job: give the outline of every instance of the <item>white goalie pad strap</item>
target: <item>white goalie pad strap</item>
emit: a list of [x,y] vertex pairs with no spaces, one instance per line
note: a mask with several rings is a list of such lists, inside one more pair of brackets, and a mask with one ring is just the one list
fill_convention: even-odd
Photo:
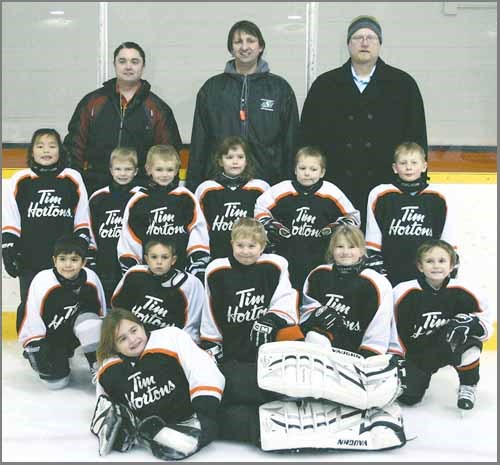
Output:
[[381,407],[393,401],[398,396],[399,384],[397,367],[389,364],[390,356],[375,356],[367,359],[347,351],[326,349],[315,344],[296,341],[282,341],[265,344],[259,348],[258,365],[258,384],[260,388],[296,398],[307,398],[324,399],[365,410],[372,407]]
[[394,404],[383,409],[375,408],[364,411],[326,401],[275,401],[261,405],[259,409],[260,423],[261,447],[264,451],[299,449],[340,449],[363,450],[379,450],[400,447],[406,443],[401,412],[398,405]]

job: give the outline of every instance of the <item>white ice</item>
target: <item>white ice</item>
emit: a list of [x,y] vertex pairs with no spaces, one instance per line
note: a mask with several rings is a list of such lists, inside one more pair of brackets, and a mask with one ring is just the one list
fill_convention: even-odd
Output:
[[[191,457],[189,461],[212,462],[330,461],[343,462],[497,462],[497,354],[493,351],[484,351],[481,361],[481,378],[478,388],[478,398],[475,408],[462,418],[456,405],[458,379],[454,370],[448,367],[440,370],[432,379],[430,387],[421,404],[403,409],[407,438],[414,438],[401,448],[389,451],[368,452],[335,451],[312,453],[266,453],[254,446],[228,442],[216,441]],[[45,462],[134,462],[159,461],[144,449],[137,448],[124,454],[112,451],[107,457],[99,457],[97,450],[97,438],[88,430],[95,402],[94,388],[91,384],[86,360],[78,349],[72,361],[72,377],[68,387],[60,391],[48,391],[41,383],[21,354],[21,349],[17,342],[3,342],[2,347],[2,461]]]

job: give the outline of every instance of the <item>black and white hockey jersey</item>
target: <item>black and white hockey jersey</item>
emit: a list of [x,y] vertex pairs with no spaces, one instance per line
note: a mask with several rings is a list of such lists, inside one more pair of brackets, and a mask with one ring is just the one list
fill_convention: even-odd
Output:
[[382,253],[389,280],[394,286],[400,282],[410,280],[418,277],[418,272],[415,264],[417,247],[429,239],[443,239],[456,248],[455,233],[452,222],[453,216],[449,211],[449,205],[444,195],[434,186],[428,186],[413,195],[403,191],[393,184],[381,184],[372,189],[368,198],[366,237],[367,248]]
[[114,289],[121,278],[122,274],[117,256],[117,244],[121,233],[122,227],[123,215],[126,205],[132,196],[141,189],[139,186],[125,188],[116,184],[112,184],[95,191],[91,196],[89,201],[91,228],[96,245],[96,271],[100,278],[108,297]]
[[117,247],[118,257],[123,270],[127,269],[134,264],[143,264],[143,246],[148,240],[156,238],[171,239],[176,243],[177,253],[177,265],[180,269],[186,266],[186,257],[198,251],[209,254],[209,237],[205,218],[196,198],[189,190],[183,187],[163,188],[156,186],[137,193],[130,199],[124,211],[123,226]]
[[153,330],[168,326],[174,326],[184,329],[192,338],[195,342],[199,342],[199,333],[202,311],[205,304],[205,298],[203,285],[199,279],[189,273],[176,269],[172,269],[164,276],[155,276],[146,265],[136,265],[129,269],[119,282],[113,294],[111,303],[113,307],[125,308],[135,314],[141,321],[147,330]]
[[442,337],[443,328],[451,318],[460,313],[471,314],[478,318],[484,330],[484,335],[478,339],[484,341],[493,334],[492,315],[485,297],[475,286],[470,286],[462,280],[447,278],[439,290],[434,289],[426,282],[425,277],[421,276],[417,279],[400,283],[394,288],[395,318],[401,345],[406,357],[412,359],[432,356],[432,350],[438,338]]
[[372,269],[366,268],[359,273],[343,274],[336,272],[334,263],[317,266],[309,275],[304,285],[301,309],[301,322],[305,322],[313,311],[319,307],[325,305],[333,309],[342,316],[345,322],[345,327],[337,334],[333,333],[332,346],[358,353],[366,351],[376,354],[384,354],[388,352],[401,353],[396,336],[391,328],[393,316],[393,302],[392,287],[386,278]]
[[197,198],[204,213],[208,225],[210,241],[210,250],[212,259],[226,257],[230,255],[232,251],[230,242],[233,223],[238,219],[242,217],[253,217],[256,198],[270,187],[268,183],[262,180],[254,179],[247,182],[241,186],[232,188],[214,180],[208,180],[199,185],[195,192]]
[[98,372],[97,395],[106,394],[114,401],[127,405],[140,420],[153,415],[160,416],[166,423],[173,423],[186,419],[194,413],[191,401],[199,396],[212,396],[220,401],[224,389],[225,379],[210,356],[193,342],[187,333],[175,327],[165,327],[151,332],[146,346],[139,358],[115,357],[105,360]]
[[250,340],[250,332],[254,322],[268,312],[274,313],[292,325],[298,324],[298,292],[292,288],[288,274],[288,263],[283,257],[273,254],[263,254],[253,265],[242,265],[233,256],[213,260],[207,268],[205,278],[205,291],[207,302],[202,318],[200,333],[200,339],[221,343],[223,347],[224,360],[236,360],[244,362],[252,362],[256,360],[257,350]]
[[261,195],[256,202],[254,215],[259,221],[267,217],[272,217],[280,222],[290,230],[292,236],[287,239],[282,239],[275,249],[276,253],[285,257],[289,261],[290,277],[292,284],[296,289],[301,290],[307,275],[313,268],[324,262],[324,257],[329,241],[329,237],[322,237],[320,232],[322,228],[335,221],[341,216],[350,216],[355,224],[359,224],[360,220],[359,213],[342,191],[333,184],[327,181],[321,181],[312,189],[305,188],[295,181],[287,180],[273,186]]
[[81,284],[78,288],[74,289],[70,286],[62,284],[62,280],[58,279],[57,272],[53,269],[42,270],[35,276],[30,285],[25,305],[24,317],[21,323],[18,333],[19,342],[24,346],[34,340],[45,338],[50,339],[52,344],[62,352],[66,349],[70,353],[77,345],[72,331],[75,318],[81,313],[94,313],[100,316],[104,315],[106,311],[106,303],[103,289],[99,279],[95,272],[87,268],[82,268],[81,275],[77,278]]
[[22,265],[24,269],[38,271],[51,267],[52,263],[53,248],[56,240],[62,235],[76,233],[90,237],[90,229],[89,210],[87,192],[80,174],[74,170],[67,167],[58,171],[39,175],[30,169],[24,169],[15,173],[8,183],[7,192],[3,200],[2,217],[2,233],[12,234],[19,238],[19,250],[22,255]]

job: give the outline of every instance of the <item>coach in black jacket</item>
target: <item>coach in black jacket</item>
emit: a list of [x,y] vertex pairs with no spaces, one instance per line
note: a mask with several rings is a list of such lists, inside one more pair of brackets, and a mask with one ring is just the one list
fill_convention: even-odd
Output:
[[350,58],[343,66],[320,75],[312,85],[305,101],[301,117],[300,140],[302,145],[318,145],[325,153],[327,160],[326,179],[337,185],[348,197],[357,209],[361,211],[363,227],[365,223],[368,193],[375,185],[392,182],[392,165],[394,149],[400,142],[411,141],[419,143],[427,153],[427,135],[423,101],[415,80],[406,72],[388,65],[379,56],[382,39],[381,27],[374,17],[362,16],[353,20],[348,29],[347,40]]
[[136,148],[138,155],[138,182],[144,181],[144,165],[147,152],[152,145],[161,144],[170,144],[180,150],[182,142],[174,115],[170,107],[160,98],[150,90],[151,86],[146,80],[141,79],[145,64],[145,53],[139,45],[133,42],[124,42],[114,50],[114,62],[116,77],[105,82],[102,87],[88,94],[79,102],[68,126],[68,133],[63,143],[69,153],[71,167],[82,171],[89,194],[110,183],[109,158],[113,149],[120,146]]
[[192,132],[189,162],[186,185],[193,192],[200,183],[208,178],[211,165],[211,158],[218,144],[227,136],[243,136],[249,143],[256,162],[256,177],[273,184],[288,178],[292,175],[299,121],[296,97],[291,87],[285,79],[270,72],[267,62],[261,58],[265,47],[265,42],[260,30],[255,24],[248,21],[239,21],[233,25],[228,35],[227,48],[235,59],[228,62],[223,73],[208,79],[199,91],[197,97]]

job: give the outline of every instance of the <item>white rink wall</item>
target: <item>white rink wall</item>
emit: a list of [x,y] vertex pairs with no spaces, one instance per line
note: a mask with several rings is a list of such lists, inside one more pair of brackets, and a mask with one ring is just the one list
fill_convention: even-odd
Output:
[[[443,190],[449,201],[451,211],[456,217],[457,236],[461,263],[459,275],[468,281],[477,284],[487,296],[493,313],[497,316],[497,184],[435,184]],[[15,311],[19,301],[18,280],[8,276],[2,266],[2,292],[3,300],[2,311]],[[3,180],[2,185],[2,191],[4,195],[9,180]]]

